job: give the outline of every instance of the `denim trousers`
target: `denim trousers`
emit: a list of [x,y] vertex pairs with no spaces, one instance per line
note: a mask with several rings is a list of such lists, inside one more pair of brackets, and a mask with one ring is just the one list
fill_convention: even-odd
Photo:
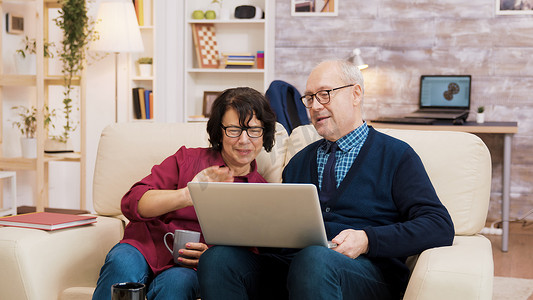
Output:
[[198,271],[202,300],[220,299],[224,300],[253,299],[351,299],[393,299],[390,288],[384,281],[381,271],[367,257],[363,256],[353,259],[325,247],[319,246],[311,246],[297,252],[293,255],[265,254],[257,254],[244,247],[215,246],[204,252],[200,260]]
[[125,282],[136,282],[146,284],[146,295],[148,300],[157,299],[195,299],[199,298],[199,285],[197,275],[195,270],[183,267],[176,266],[166,270],[154,277],[152,272],[143,255],[134,247],[128,244],[123,244],[119,243],[113,247],[107,255],[105,262],[101,269],[96,288],[92,300],[103,300],[111,299],[111,286],[116,283]]

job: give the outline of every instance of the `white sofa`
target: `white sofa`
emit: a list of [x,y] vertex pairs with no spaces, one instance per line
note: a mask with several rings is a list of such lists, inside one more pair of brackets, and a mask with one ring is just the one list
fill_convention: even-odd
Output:
[[[31,229],[4,227],[0,229],[0,299],[90,299],[106,254],[121,238],[126,221],[120,211],[120,199],[132,184],[149,173],[152,166],[177,150],[182,144],[190,147],[207,146],[207,136],[204,123],[173,124],[155,123],[128,123],[108,126],[103,132],[99,144],[94,176],[93,197],[94,207],[98,215],[97,224],[49,232]],[[493,263],[490,241],[477,233],[484,227],[488,207],[491,177],[491,164],[488,149],[479,138],[471,134],[455,132],[434,132],[382,129],[386,133],[408,142],[421,157],[440,198],[451,214],[457,232],[452,246],[427,250],[419,256],[410,259],[414,267],[404,299],[492,299]],[[283,167],[296,152],[319,137],[311,125],[297,127],[289,137],[282,126],[278,124],[275,147],[271,153],[262,152],[258,158],[259,171],[270,182],[280,182]]]

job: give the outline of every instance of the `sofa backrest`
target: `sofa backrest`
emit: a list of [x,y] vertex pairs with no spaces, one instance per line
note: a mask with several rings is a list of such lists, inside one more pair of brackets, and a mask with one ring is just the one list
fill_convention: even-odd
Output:
[[[491,160],[489,150],[480,138],[472,134],[460,132],[403,130],[391,129],[377,129],[382,132],[406,142],[415,150],[420,157],[440,199],[447,208],[454,223],[456,235],[469,235],[476,234],[484,227],[488,211],[491,182]],[[306,145],[321,138],[312,125],[297,127],[290,135],[285,164],[289,161],[291,157]]]
[[[160,163],[167,157],[175,153],[181,146],[185,145],[190,148],[195,147],[205,147],[209,146],[205,123],[148,123],[134,122],[109,125],[102,132],[98,146],[93,183],[93,202],[94,208],[98,214],[109,216],[121,215],[120,200],[133,184],[149,174],[153,166]],[[281,124],[277,124],[276,143],[270,154],[263,150],[257,158],[259,172],[270,182],[280,182],[288,137],[287,133]]]
[[[458,132],[379,129],[380,131],[409,143],[420,156],[439,197],[450,213],[454,223],[457,235],[469,235],[477,233],[484,227],[488,209],[491,180],[491,165],[490,154],[484,143],[476,135]],[[174,153],[183,145],[190,147],[208,147],[208,138],[205,128],[205,123],[142,123],[132,123],[114,124],[105,128],[101,136],[96,161],[93,185],[93,196],[94,208],[98,214],[110,216],[121,215],[120,200],[133,184],[150,173],[151,167]],[[295,128],[289,137],[282,124],[277,124],[276,143],[271,152],[267,153],[263,150],[257,158],[259,172],[270,182],[281,182],[282,169],[294,154],[307,145],[321,138],[311,124]]]

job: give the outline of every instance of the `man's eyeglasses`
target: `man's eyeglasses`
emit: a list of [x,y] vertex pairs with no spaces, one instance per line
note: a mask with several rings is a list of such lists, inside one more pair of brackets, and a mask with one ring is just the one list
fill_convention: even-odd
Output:
[[313,99],[316,99],[318,103],[323,104],[321,105],[327,104],[330,102],[331,98],[330,93],[333,91],[341,89],[348,87],[354,86],[356,84],[351,84],[343,86],[327,90],[320,90],[313,94],[308,94],[301,97],[301,100],[306,108],[311,108],[313,104]]
[[247,127],[229,126],[225,126],[221,125],[221,126],[224,130],[227,137],[234,138],[240,137],[243,131],[246,131],[247,135],[251,138],[258,138],[262,136],[263,136],[264,131],[264,127]]

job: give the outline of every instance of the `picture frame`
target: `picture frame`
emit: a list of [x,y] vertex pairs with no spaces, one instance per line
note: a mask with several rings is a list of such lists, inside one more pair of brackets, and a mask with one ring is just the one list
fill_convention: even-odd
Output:
[[291,15],[294,16],[338,16],[338,2],[341,0],[291,0]]
[[222,92],[220,91],[204,91],[202,112],[203,116],[208,117],[210,116],[212,106],[216,98],[222,94]]
[[11,14],[12,13],[6,13],[6,32],[10,34],[23,34],[24,32],[24,17]]
[[533,14],[533,0],[497,0],[495,5],[497,15],[529,15]]

